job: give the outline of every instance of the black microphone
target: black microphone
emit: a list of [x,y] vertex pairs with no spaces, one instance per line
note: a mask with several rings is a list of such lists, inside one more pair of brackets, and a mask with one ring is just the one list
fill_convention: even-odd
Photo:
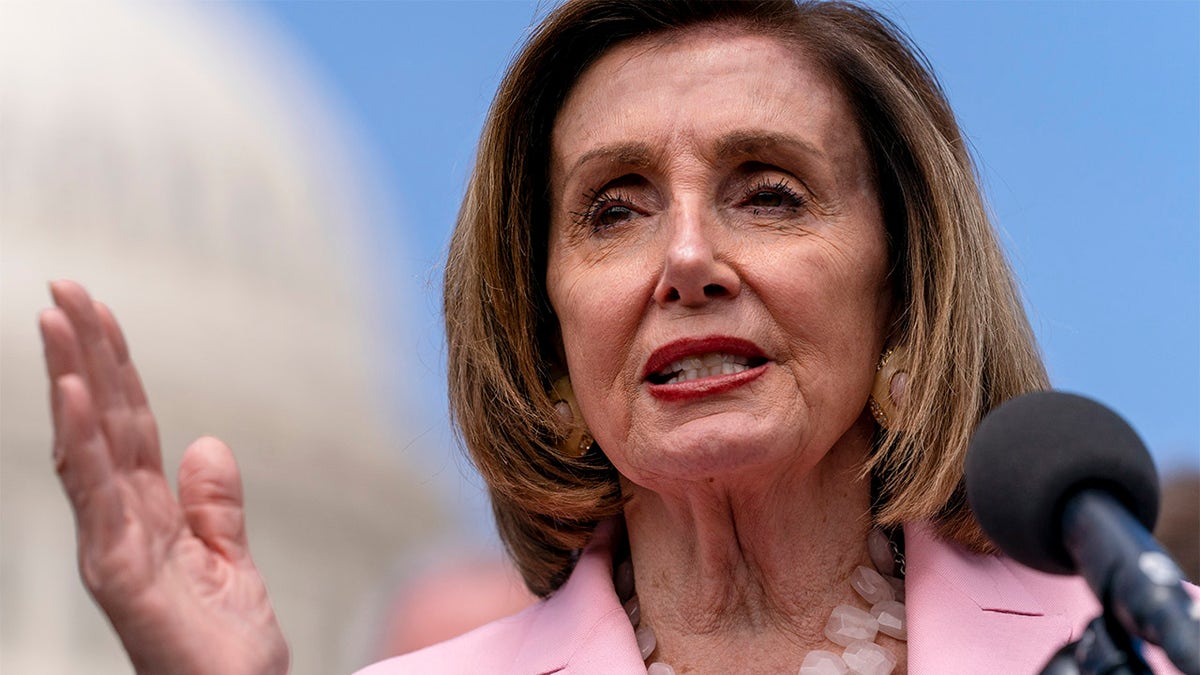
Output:
[[1130,634],[1161,646],[1170,660],[1186,674],[1200,675],[1200,609],[1183,588],[1182,573],[1150,535],[1159,511],[1159,485],[1153,462],[1138,434],[1116,413],[1089,398],[1058,392],[1036,392],[1007,401],[987,415],[975,432],[966,461],[967,500],[985,532],[1008,556],[1029,567],[1054,574],[1082,574],[1104,606]]

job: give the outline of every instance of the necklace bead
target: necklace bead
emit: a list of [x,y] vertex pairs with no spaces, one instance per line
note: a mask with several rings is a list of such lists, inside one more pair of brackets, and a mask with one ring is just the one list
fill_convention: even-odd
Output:
[[838,645],[845,647],[856,641],[873,640],[878,632],[878,621],[868,612],[853,606],[843,604],[835,607],[831,613],[824,631],[826,638]]
[[869,534],[867,542],[869,555],[876,570],[883,575],[896,576],[896,556],[893,552],[893,547],[890,539],[884,531],[874,527]]
[[640,608],[640,603],[636,595],[633,595],[622,605],[633,627],[637,628],[640,622],[641,615]]
[[850,582],[856,592],[871,605],[887,600],[892,600],[896,597],[892,587],[878,571],[859,565],[851,575]]
[[641,626],[635,630],[635,635],[638,646],[644,661],[649,658],[657,646],[656,637],[652,629],[647,626]]
[[878,623],[879,632],[901,641],[907,641],[905,607],[903,603],[895,600],[886,600],[874,605],[871,610],[872,615]]
[[865,675],[888,675],[895,668],[896,660],[892,654],[873,642],[864,640],[852,642],[841,655],[850,672]]
[[849,672],[848,667],[843,660],[841,655],[827,650],[813,650],[807,654],[800,668],[799,675],[843,675]]

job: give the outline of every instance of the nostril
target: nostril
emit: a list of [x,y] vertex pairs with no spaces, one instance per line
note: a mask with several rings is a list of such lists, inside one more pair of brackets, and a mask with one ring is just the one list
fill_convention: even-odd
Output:
[[729,293],[728,289],[724,286],[719,284],[709,284],[703,287],[704,293],[706,297],[711,298],[723,297],[728,295]]

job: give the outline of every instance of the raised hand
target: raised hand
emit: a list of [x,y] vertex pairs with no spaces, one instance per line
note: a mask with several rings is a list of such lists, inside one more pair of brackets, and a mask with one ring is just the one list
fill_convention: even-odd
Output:
[[202,674],[272,674],[288,671],[289,651],[247,546],[240,477],[231,450],[217,438],[200,438],[187,449],[178,472],[178,501],[165,478],[155,420],[121,332],[112,314],[75,282],[63,281],[50,284],[55,306],[39,316],[51,391],[54,432],[54,463],[75,515],[80,570],[85,584],[115,628],[138,673]]

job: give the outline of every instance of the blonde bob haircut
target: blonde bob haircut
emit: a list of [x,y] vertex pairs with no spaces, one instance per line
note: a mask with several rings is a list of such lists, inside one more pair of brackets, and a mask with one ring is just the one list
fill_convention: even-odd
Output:
[[966,144],[946,99],[922,55],[891,21],[868,9],[840,2],[569,0],[552,11],[533,32],[508,69],[485,123],[476,161],[449,250],[444,289],[451,409],[465,446],[488,485],[499,532],[531,591],[545,597],[564,582],[598,520],[621,513],[623,502],[616,471],[598,447],[576,459],[556,452],[556,443],[566,434],[548,393],[553,372],[561,369],[556,323],[545,289],[549,212],[550,139],[556,116],[580,74],[605,51],[624,41],[698,26],[766,34],[801,48],[830,74],[850,103],[873,160],[889,244],[890,273],[898,308],[888,343],[907,347],[911,374],[901,418],[879,433],[862,469],[873,481],[873,519],[883,527],[929,519],[942,536],[981,553],[990,548],[964,502],[963,467],[969,437],[982,416],[1005,399],[1046,386],[1046,376],[1011,273],[993,231]]

